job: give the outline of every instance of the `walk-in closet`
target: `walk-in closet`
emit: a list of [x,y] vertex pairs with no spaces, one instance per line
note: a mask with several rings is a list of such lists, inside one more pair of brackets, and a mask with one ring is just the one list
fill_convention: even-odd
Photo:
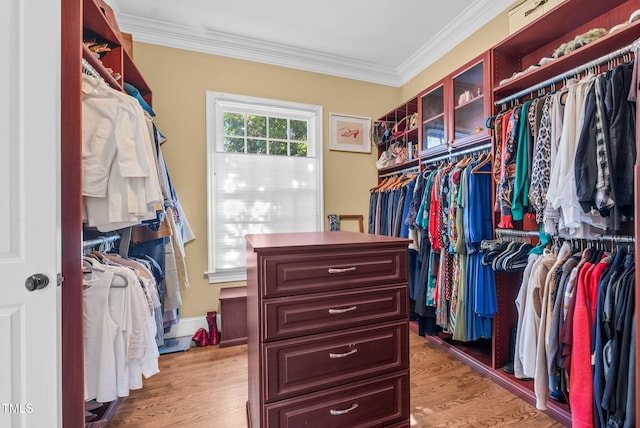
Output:
[[1,5],[3,70],[0,197],[6,202],[0,216],[0,272],[7,283],[0,308],[0,426],[85,428],[166,426],[243,428],[483,426],[576,427],[634,427],[640,410],[637,331],[639,196],[640,0],[480,0],[472,2],[295,2],[172,2],[165,0],[56,0],[40,5],[10,0]]

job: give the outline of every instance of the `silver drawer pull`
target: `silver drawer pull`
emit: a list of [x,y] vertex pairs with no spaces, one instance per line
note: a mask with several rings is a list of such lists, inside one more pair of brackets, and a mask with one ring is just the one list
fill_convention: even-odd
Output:
[[351,307],[343,309],[335,309],[331,308],[327,311],[329,311],[329,314],[340,314],[356,310],[357,308],[357,306],[351,306]]
[[350,272],[352,271],[356,271],[356,267],[354,266],[355,267],[343,268],[329,268],[328,271],[329,274],[334,274]]
[[343,358],[353,354],[357,352],[357,348],[355,348],[350,351],[345,353],[340,354],[336,353],[330,353],[329,356],[332,359]]
[[330,413],[332,416],[336,416],[345,414],[350,412],[354,410],[358,407],[358,403],[354,403],[352,406],[347,409],[342,410],[338,410],[330,409]]

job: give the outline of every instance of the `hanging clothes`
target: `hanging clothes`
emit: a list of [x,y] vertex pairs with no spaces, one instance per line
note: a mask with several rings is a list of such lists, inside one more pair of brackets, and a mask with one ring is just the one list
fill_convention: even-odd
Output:
[[543,255],[530,254],[529,259],[515,303],[518,310],[514,364],[515,377],[522,379],[533,379],[537,409],[546,410],[548,398],[567,401],[571,404],[573,426],[590,427],[627,426],[630,409],[628,400],[633,396],[628,382],[633,383],[633,375],[629,374],[633,352],[633,335],[635,275],[634,257],[621,246],[613,255],[591,247],[583,251],[575,251],[565,242],[557,253],[546,249]]
[[[593,236],[604,231],[607,227],[607,221],[598,213],[584,213],[580,206],[577,195],[577,188],[574,167],[578,138],[584,119],[585,104],[587,95],[595,80],[595,75],[591,75],[569,86],[566,100],[562,131],[558,147],[556,162],[552,164],[550,183],[546,198],[552,208],[561,211],[557,228],[561,230],[566,230],[569,236],[585,238]],[[591,227],[596,228],[600,231],[592,231]]]
[[529,203],[528,196],[529,191],[531,150],[530,149],[532,137],[532,132],[530,128],[530,110],[533,104],[533,100],[525,102],[522,107],[521,114],[522,119],[519,121],[515,165],[514,185],[512,207],[511,206],[513,220],[518,221],[523,220],[525,212],[528,212]]
[[551,350],[548,339],[551,334],[553,309],[559,277],[559,273],[561,268],[571,255],[572,251],[569,244],[565,241],[559,250],[555,261],[547,274],[542,292],[540,322],[537,340],[535,380],[534,389],[536,396],[536,407],[542,410],[546,409],[547,404],[547,400],[552,390],[549,379],[551,375],[549,362]]
[[156,206],[163,202],[158,176],[152,137],[148,131],[144,111],[135,99],[111,88],[102,80],[83,74],[82,79],[83,139],[83,192],[85,213],[88,225],[96,227],[103,232],[111,231],[134,225],[156,217]]
[[481,263],[482,255],[479,244],[484,240],[493,238],[490,200],[491,191],[490,164],[487,163],[481,166],[479,161],[474,161],[465,170],[465,179],[467,183],[465,195],[466,199],[464,220],[465,228],[465,239],[467,246],[467,265],[466,269],[467,281],[467,305],[468,309],[466,322],[467,340],[473,340],[492,337],[492,322],[494,314],[497,310],[497,301],[494,275],[491,268]]
[[511,228],[515,210],[515,220],[521,219],[528,210],[535,214],[536,222],[543,224],[545,233],[576,238],[592,238],[609,228],[619,230],[621,221],[630,219],[633,209],[633,167],[636,158],[635,135],[635,101],[629,100],[633,70],[633,64],[622,64],[602,74],[590,74],[581,79],[569,79],[562,90],[533,100],[497,116],[494,121],[496,150],[493,174],[497,184],[497,200],[501,212],[500,227]]
[[153,295],[157,290],[151,291],[155,286],[152,274],[142,274],[142,266],[133,261],[126,261],[127,265],[114,264],[112,260],[125,261],[117,256],[103,257],[104,262],[85,257],[84,262],[88,269],[83,275],[83,294],[85,329],[85,400],[95,400],[99,402],[109,402],[129,395],[129,390],[142,388],[142,377],[148,378],[159,372],[158,365],[159,354],[155,340],[156,330],[154,311],[157,307]]
[[536,216],[536,222],[541,223],[543,219],[543,215],[546,204],[546,195],[548,188],[550,176],[551,148],[551,125],[550,114],[552,97],[546,95],[543,100],[539,101],[542,107],[538,128],[538,134],[535,143],[530,181],[529,196],[529,200]]
[[[482,255],[477,249],[481,241],[491,234],[491,208],[492,165],[483,158],[483,162],[466,157],[460,160],[442,163],[432,170],[403,181],[393,177],[388,178],[375,188],[371,189],[369,217],[375,226],[371,229],[382,234],[395,233],[412,238],[409,289],[414,314],[418,319],[421,331],[427,334],[436,334],[438,329],[452,334],[454,339],[464,341],[491,337],[491,321],[497,306],[493,271],[480,263]],[[467,254],[471,245],[474,255],[470,262]],[[471,331],[465,328],[466,319],[470,321]],[[477,174],[472,171],[477,165],[479,169]],[[480,280],[476,286],[476,274]]]
[[502,134],[501,170],[500,182],[498,189],[498,197],[500,204],[500,221],[497,227],[506,228],[513,228],[512,208],[513,189],[515,177],[515,167],[517,144],[517,132],[521,109],[521,105],[508,112],[503,115],[502,124],[503,125]]

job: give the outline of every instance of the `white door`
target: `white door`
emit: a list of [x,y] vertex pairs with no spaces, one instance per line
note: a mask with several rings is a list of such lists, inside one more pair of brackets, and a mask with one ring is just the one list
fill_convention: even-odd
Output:
[[[60,270],[59,224],[60,71],[60,0],[37,1],[17,0],[1,0],[0,6],[0,124],[0,291],[0,427],[61,427],[59,322],[60,294],[55,277]],[[35,291],[27,291],[24,281],[33,274],[44,274],[50,281],[48,287]]]

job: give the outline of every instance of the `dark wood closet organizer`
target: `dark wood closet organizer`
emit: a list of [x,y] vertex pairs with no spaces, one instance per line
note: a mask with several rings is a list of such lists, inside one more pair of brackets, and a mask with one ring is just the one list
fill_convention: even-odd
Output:
[[[131,53],[125,49],[126,42],[122,38],[110,7],[100,0],[62,0],[61,29],[61,68],[61,191],[62,275],[64,279],[61,292],[62,309],[62,417],[65,428],[85,427],[84,375],[83,310],[82,277],[82,241],[83,237],[82,216],[82,122],[81,87],[82,57],[106,80],[111,87],[122,90],[122,82],[126,81],[136,87],[147,102],[151,104],[151,91],[133,61]],[[102,63],[83,45],[83,37],[94,37],[108,44],[111,49],[101,59]],[[92,426],[104,426],[115,412],[118,402],[113,402],[102,410],[101,420],[92,422]],[[119,80],[115,80],[105,68],[110,68],[121,76]]]
[[[640,38],[640,19],[618,30],[531,71],[501,84],[503,80],[551,55],[558,46],[593,28],[609,29],[618,24],[627,22],[631,13],[640,8],[640,2],[636,0],[614,0],[606,2],[595,2],[587,0],[565,0],[557,6],[500,42],[485,53],[444,78],[402,105],[379,119],[388,122],[402,119],[404,114],[418,113],[422,127],[416,131],[419,135],[414,138],[421,142],[418,159],[379,170],[379,181],[386,176],[409,170],[422,169],[423,162],[432,159],[446,157],[447,152],[454,154],[464,147],[468,149],[483,146],[492,138],[488,131],[457,139],[452,124],[458,102],[458,94],[451,90],[453,79],[482,60],[486,61],[484,85],[486,118],[501,110],[495,103],[629,45]],[[515,300],[521,280],[521,274],[496,273],[496,288],[499,308],[494,318],[492,339],[469,343],[455,342],[448,335],[426,336],[426,340],[461,360],[533,405],[536,401],[532,382],[523,382],[501,370],[508,361],[510,330],[515,327],[517,320]],[[427,125],[434,119],[444,122],[443,144],[435,147],[426,147]],[[562,423],[571,425],[571,414],[568,406],[549,400],[547,413]],[[640,220],[636,214],[635,220],[625,225],[624,233],[635,236],[640,227]],[[515,229],[531,231],[538,229],[538,225],[529,220],[515,223]],[[424,104],[434,100],[442,102],[441,111],[427,110]],[[392,140],[378,145],[378,156],[389,147]],[[635,170],[636,184],[640,178],[640,163],[636,162]],[[636,371],[636,398],[639,393],[640,373]],[[636,213],[640,211],[640,198],[636,197]],[[408,137],[401,133],[396,139],[406,141]],[[640,303],[640,293],[636,293],[636,309]],[[410,323],[413,331],[418,332],[416,323]],[[499,220],[497,213],[494,217],[494,228]],[[639,414],[640,405],[636,400],[636,414]],[[555,84],[556,89],[562,88],[562,81]],[[636,344],[636,362],[638,359],[638,344]],[[636,285],[640,276],[636,271]],[[640,257],[636,251],[636,263]],[[414,108],[416,98],[419,106]],[[606,64],[600,70],[606,71]]]
[[[640,37],[640,22],[636,21],[617,31],[552,61],[547,64],[502,84],[499,83],[518,71],[526,69],[552,53],[559,45],[594,28],[604,28],[609,29],[618,24],[627,22],[631,13],[640,7],[639,1],[590,2],[586,0],[566,0],[547,14],[542,16],[523,29],[513,34],[491,49],[493,60],[493,97],[496,102],[610,53],[631,44]],[[494,336],[492,350],[492,365],[486,369],[489,375],[508,389],[535,405],[535,395],[532,382],[521,382],[501,369],[508,361],[510,330],[515,327],[517,314],[514,302],[521,280],[521,274],[496,273],[496,283],[499,310],[494,320]],[[564,424],[571,425],[571,414],[567,406],[548,399],[548,413]],[[514,225],[517,230],[538,230],[538,224],[525,220]],[[554,84],[558,90],[562,87],[562,82]],[[502,107],[498,104],[493,113],[497,113]],[[499,222],[496,215],[494,226]],[[606,64],[600,70],[606,71]]]

